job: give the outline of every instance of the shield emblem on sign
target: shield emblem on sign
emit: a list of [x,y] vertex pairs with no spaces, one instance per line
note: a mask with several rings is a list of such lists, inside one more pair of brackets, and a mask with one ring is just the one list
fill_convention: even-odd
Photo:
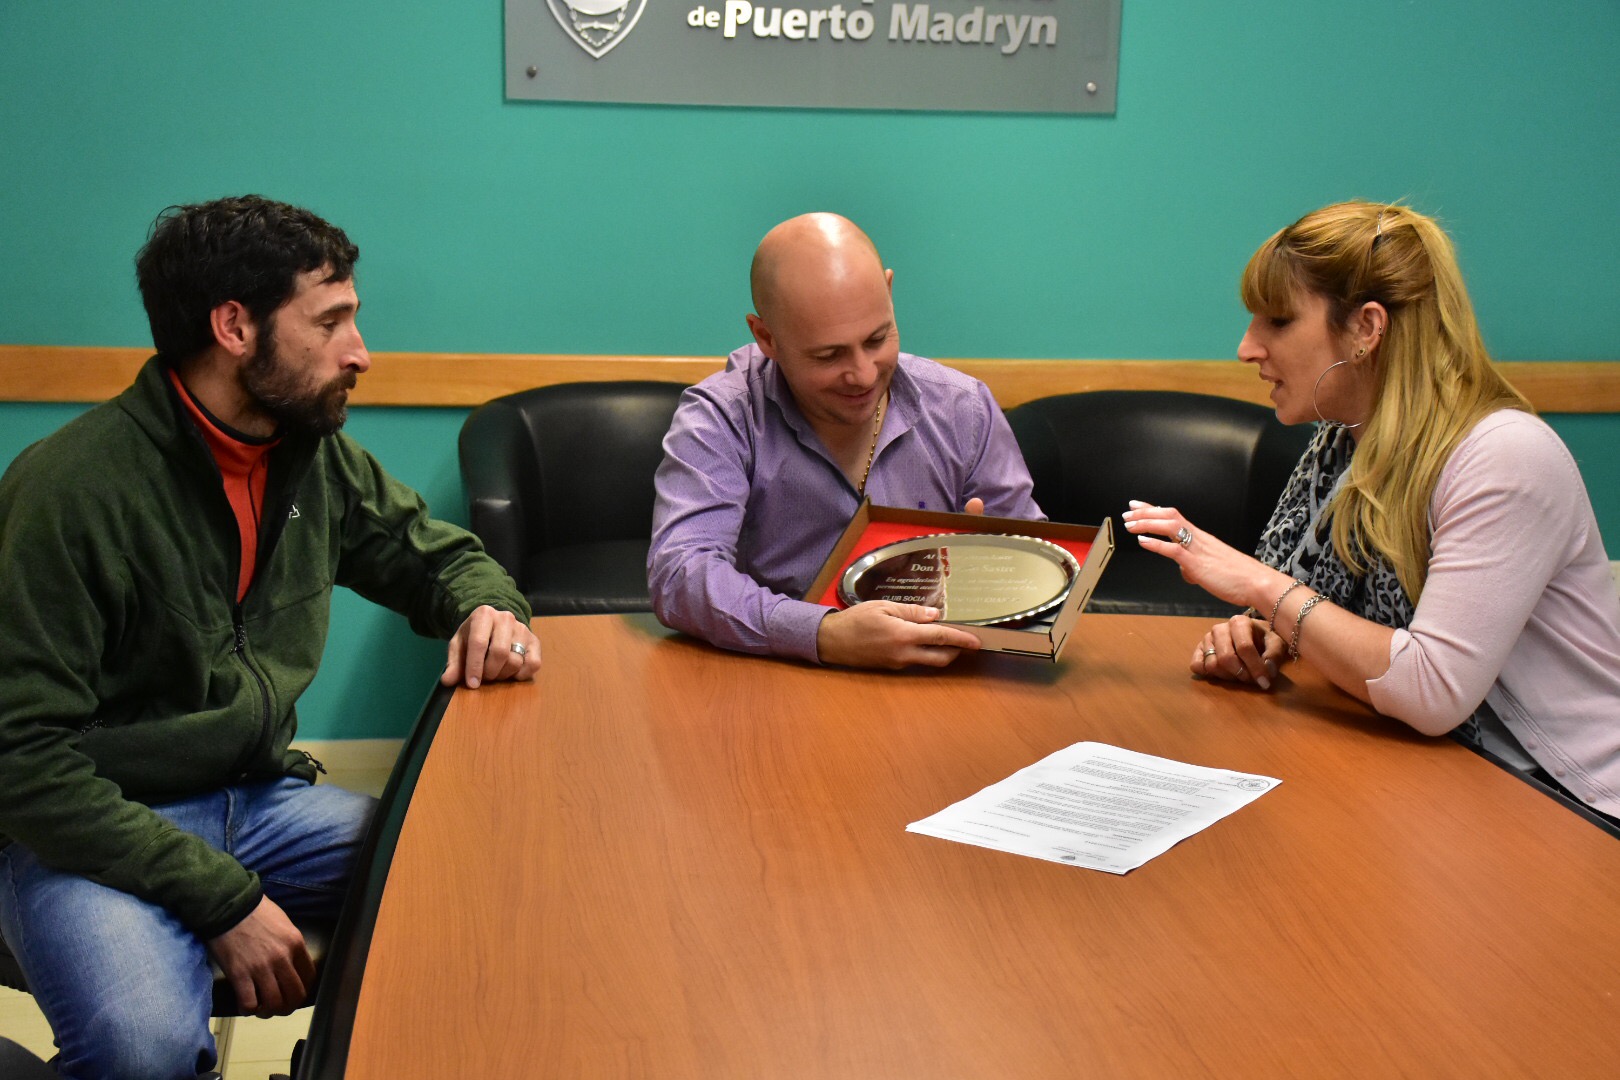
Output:
[[571,39],[595,59],[599,59],[621,42],[635,26],[646,4],[646,0],[547,0],[548,6],[559,24]]

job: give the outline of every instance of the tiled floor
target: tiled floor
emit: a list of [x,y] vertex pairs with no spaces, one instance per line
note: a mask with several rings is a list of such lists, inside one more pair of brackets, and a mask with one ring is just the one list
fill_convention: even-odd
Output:
[[[311,1012],[306,1008],[288,1016],[262,1020],[250,1017],[237,1019],[233,1043],[225,1070],[226,1080],[265,1080],[271,1073],[287,1073],[292,1048],[307,1033]],[[399,740],[352,740],[328,742],[309,742],[300,744],[325,764],[329,772],[319,780],[375,795],[381,793],[401,744]],[[30,996],[0,987],[0,1034],[47,1059],[56,1052],[50,1030]]]

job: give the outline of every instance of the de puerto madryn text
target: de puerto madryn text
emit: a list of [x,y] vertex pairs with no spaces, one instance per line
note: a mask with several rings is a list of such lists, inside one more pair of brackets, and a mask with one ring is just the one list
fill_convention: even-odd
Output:
[[[686,14],[688,27],[716,31],[729,40],[743,35],[809,42],[867,41],[877,32],[879,21],[868,0],[850,9],[839,3],[822,9],[757,5],[747,0],[724,0],[720,4],[695,6]],[[1057,16],[1006,11],[988,13],[981,4],[959,15],[931,8],[930,4],[892,3],[887,10],[887,39],[893,41],[994,46],[1008,56],[1027,46],[1056,46],[1059,29]],[[1049,4],[1050,0],[1033,0],[1036,5]]]

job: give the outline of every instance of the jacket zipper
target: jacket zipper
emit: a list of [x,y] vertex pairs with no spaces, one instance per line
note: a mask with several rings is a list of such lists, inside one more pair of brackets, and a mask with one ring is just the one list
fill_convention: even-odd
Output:
[[233,608],[234,653],[253,678],[260,692],[261,708],[261,733],[255,748],[243,761],[241,771],[245,774],[247,765],[261,755],[267,747],[271,734],[271,704],[267,683],[253,666],[246,655],[247,638],[241,605],[239,601]]
[[[231,608],[234,640],[232,652],[250,674],[259,690],[261,707],[261,732],[256,745],[247,752],[239,762],[237,772],[245,778],[249,766],[268,749],[273,736],[270,694],[267,681],[249,660],[246,651],[248,642],[244,622],[242,600],[236,600]],[[204,435],[185,413],[184,406],[176,400],[174,404],[185,422],[183,426],[198,447],[210,473],[220,484],[220,497],[224,504],[228,533],[234,540],[233,548],[236,556],[228,565],[224,584],[227,596],[234,597],[242,552],[238,526],[228,498],[223,492],[223,476]],[[256,585],[260,567],[266,563],[280,536],[280,529],[273,527],[267,537],[261,536],[261,547],[248,592]],[[275,492],[286,494],[285,504],[291,506],[290,486],[284,482],[274,487]],[[266,506],[271,502],[271,486],[267,477]]]

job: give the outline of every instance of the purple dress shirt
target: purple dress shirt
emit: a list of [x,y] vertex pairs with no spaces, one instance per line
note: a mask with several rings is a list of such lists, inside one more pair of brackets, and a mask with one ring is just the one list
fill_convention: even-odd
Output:
[[[664,442],[665,457],[656,475],[656,499],[648,571],[653,608],[664,624],[729,649],[817,660],[818,623],[833,609],[800,600],[862,501],[800,411],[778,367],[751,344],[731,354],[726,370],[686,390]],[[988,515],[1041,520],[1028,471],[1005,418],[984,383],[929,360],[902,353],[890,385],[889,400],[865,492],[875,504],[959,513],[970,498],[982,498]]]

